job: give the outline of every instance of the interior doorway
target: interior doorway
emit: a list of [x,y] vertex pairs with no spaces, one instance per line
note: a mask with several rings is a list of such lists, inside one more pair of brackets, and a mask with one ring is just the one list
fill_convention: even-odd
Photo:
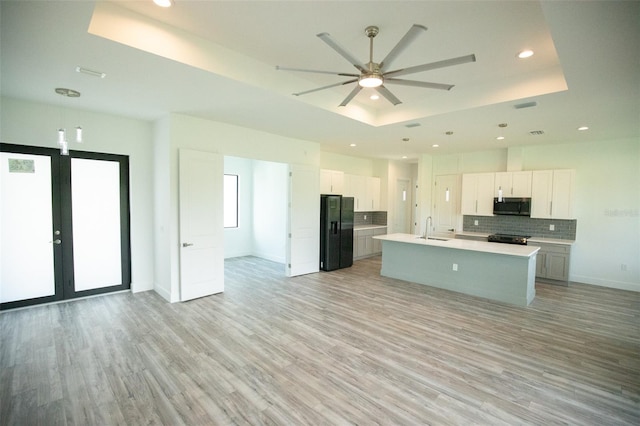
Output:
[[5,144],[0,144],[1,181],[0,194],[2,212],[0,231],[2,246],[0,288],[0,310],[128,289],[131,281],[130,253],[129,190],[129,165],[127,156],[73,151],[63,157],[58,149]]

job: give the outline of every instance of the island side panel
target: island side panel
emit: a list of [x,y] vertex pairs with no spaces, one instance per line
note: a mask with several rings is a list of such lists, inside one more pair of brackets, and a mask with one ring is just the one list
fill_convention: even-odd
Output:
[[[535,296],[535,268],[536,256],[513,256],[448,248],[440,246],[419,245],[393,241],[382,240],[383,247],[381,275],[389,277],[454,291],[527,307]],[[453,263],[457,264],[458,271],[453,271]]]

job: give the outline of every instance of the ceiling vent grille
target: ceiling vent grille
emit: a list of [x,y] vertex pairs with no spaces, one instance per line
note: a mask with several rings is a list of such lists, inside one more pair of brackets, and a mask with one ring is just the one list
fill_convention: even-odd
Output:
[[407,128],[410,128],[422,126],[421,125],[420,123],[410,123],[404,126]]
[[537,102],[533,101],[532,102],[528,102],[514,105],[514,108],[517,109],[521,109],[533,107],[537,106]]
[[539,135],[543,135],[544,133],[544,131],[542,130],[533,130],[529,132],[529,134],[535,136]]

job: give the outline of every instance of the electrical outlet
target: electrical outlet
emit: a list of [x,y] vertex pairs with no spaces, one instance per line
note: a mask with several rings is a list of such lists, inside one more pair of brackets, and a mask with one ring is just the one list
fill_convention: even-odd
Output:
[[474,226],[478,226],[479,225],[479,221],[478,220],[474,220]]
[[555,226],[554,224],[550,224],[549,226],[549,230],[551,231],[555,231]]
[[452,267],[453,272],[454,271],[458,271],[458,264],[454,263]]

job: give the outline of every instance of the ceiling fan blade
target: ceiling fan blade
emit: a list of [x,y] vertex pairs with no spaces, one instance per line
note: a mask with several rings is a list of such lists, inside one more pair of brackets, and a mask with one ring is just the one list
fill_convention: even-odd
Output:
[[418,24],[414,24],[404,36],[388,54],[380,64],[380,68],[383,70],[388,68],[392,62],[396,59],[398,55],[404,51],[419,35],[426,31],[427,31],[427,27]]
[[298,96],[303,95],[314,92],[330,88],[348,84],[353,83],[357,81],[357,79],[353,79],[347,81],[336,83],[329,85],[309,90],[301,92],[293,93],[293,95]]
[[456,85],[445,84],[426,82],[411,80],[398,79],[392,78],[385,78],[385,83],[393,84],[397,84],[407,86],[420,87],[433,89],[446,90],[450,90]]
[[385,77],[390,76],[398,76],[421,72],[430,70],[452,66],[476,61],[475,54],[472,54],[464,56],[458,57],[445,60],[406,68],[383,73]]
[[383,85],[382,86],[376,87],[375,90],[379,93],[394,105],[394,106],[403,103],[394,95]]
[[345,106],[359,93],[362,88],[360,85],[356,85],[356,86],[342,102],[339,106]]
[[299,72],[318,73],[334,75],[343,76],[355,77],[359,77],[360,75],[359,74],[347,73],[337,72],[318,70],[313,70],[293,68],[278,66],[276,66],[276,70],[291,71]]
[[343,57],[357,69],[362,72],[365,72],[366,70],[359,60],[347,51],[336,42],[332,39],[329,33],[324,32],[316,35]]

